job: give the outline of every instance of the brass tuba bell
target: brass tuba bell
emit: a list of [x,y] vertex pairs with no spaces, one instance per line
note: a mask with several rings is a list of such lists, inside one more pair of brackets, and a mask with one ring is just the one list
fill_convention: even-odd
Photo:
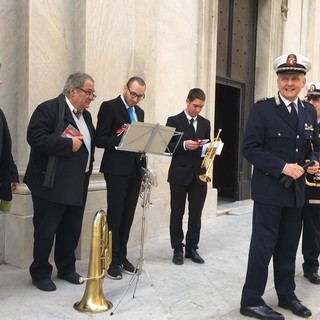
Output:
[[199,179],[204,182],[209,182],[212,180],[209,176],[214,160],[218,146],[221,141],[219,137],[222,130],[220,128],[216,137],[215,137],[208,147],[206,151],[205,156],[202,162],[201,167],[202,168],[206,168],[206,172],[203,174],[199,175]]
[[82,300],[74,304],[74,308],[80,312],[97,313],[106,311],[112,308],[113,304],[105,299],[102,289],[102,285],[104,277],[112,259],[112,236],[111,231],[108,231],[108,227],[106,221],[106,214],[103,210],[99,210],[95,215],[92,225],[92,231],[89,266],[87,278],[83,279],[87,281],[85,291]]

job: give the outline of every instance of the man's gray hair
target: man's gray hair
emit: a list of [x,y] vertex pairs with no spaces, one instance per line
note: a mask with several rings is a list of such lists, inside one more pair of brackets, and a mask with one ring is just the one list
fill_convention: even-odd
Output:
[[69,94],[71,89],[74,88],[82,88],[82,87],[86,80],[89,80],[93,82],[94,84],[94,82],[93,78],[89,75],[85,73],[76,73],[69,75],[69,76],[64,87],[63,92],[64,95],[68,95]]

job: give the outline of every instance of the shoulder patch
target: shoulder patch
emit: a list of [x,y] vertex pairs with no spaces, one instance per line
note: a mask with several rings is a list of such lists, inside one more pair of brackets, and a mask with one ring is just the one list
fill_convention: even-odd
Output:
[[268,100],[268,99],[269,98],[266,97],[262,98],[256,101],[256,103],[258,103]]
[[311,103],[305,100],[301,100],[302,107],[305,108],[305,106],[310,105],[308,106],[314,107]]

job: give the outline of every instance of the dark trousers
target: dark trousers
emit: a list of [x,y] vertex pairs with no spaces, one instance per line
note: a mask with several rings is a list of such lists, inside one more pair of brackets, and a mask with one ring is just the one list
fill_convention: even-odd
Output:
[[52,266],[49,262],[49,257],[55,239],[54,260],[59,274],[68,274],[75,271],[75,252],[80,236],[84,210],[84,206],[71,206],[47,201],[32,195],[34,211],[33,223],[34,225],[34,238],[33,261],[30,267],[30,273],[33,280],[40,280],[50,278],[52,273]]
[[189,185],[179,185],[170,183],[171,202],[170,229],[171,247],[176,250],[181,250],[183,247],[184,234],[183,229],[183,218],[185,210],[186,198],[188,198],[188,228],[186,236],[186,250],[191,249],[198,249],[198,244],[200,239],[201,219],[202,212],[206,197],[207,191],[207,184],[199,184],[195,177]]
[[124,259],[126,259],[127,253],[127,245],[137,203],[139,196],[142,178],[138,171],[135,168],[131,175],[124,176],[109,174],[104,175],[107,187],[107,219],[108,227],[112,232],[112,264],[117,265]]
[[257,306],[265,304],[262,298],[266,286],[268,275],[268,265],[273,256],[274,279],[276,292],[279,300],[286,301],[290,301],[296,298],[294,291],[295,289],[295,283],[294,279],[296,254],[301,231],[301,214],[302,208],[285,208],[262,204],[254,202],[252,232],[246,278],[242,293],[241,306]]
[[319,262],[318,260],[320,252],[320,204],[311,204],[303,207],[302,213],[303,221],[302,249],[302,253],[304,258],[303,268],[304,272],[309,273],[317,273],[319,268]]

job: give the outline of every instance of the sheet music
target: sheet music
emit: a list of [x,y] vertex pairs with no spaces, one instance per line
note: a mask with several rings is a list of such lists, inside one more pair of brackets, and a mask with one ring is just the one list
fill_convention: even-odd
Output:
[[[153,124],[141,122],[134,122],[129,125],[127,129],[123,134],[121,141],[117,149],[119,150],[137,152],[146,152],[148,153],[164,155],[168,148],[168,144],[175,132],[175,128],[161,125],[157,124]],[[168,154],[172,155],[172,152]]]

